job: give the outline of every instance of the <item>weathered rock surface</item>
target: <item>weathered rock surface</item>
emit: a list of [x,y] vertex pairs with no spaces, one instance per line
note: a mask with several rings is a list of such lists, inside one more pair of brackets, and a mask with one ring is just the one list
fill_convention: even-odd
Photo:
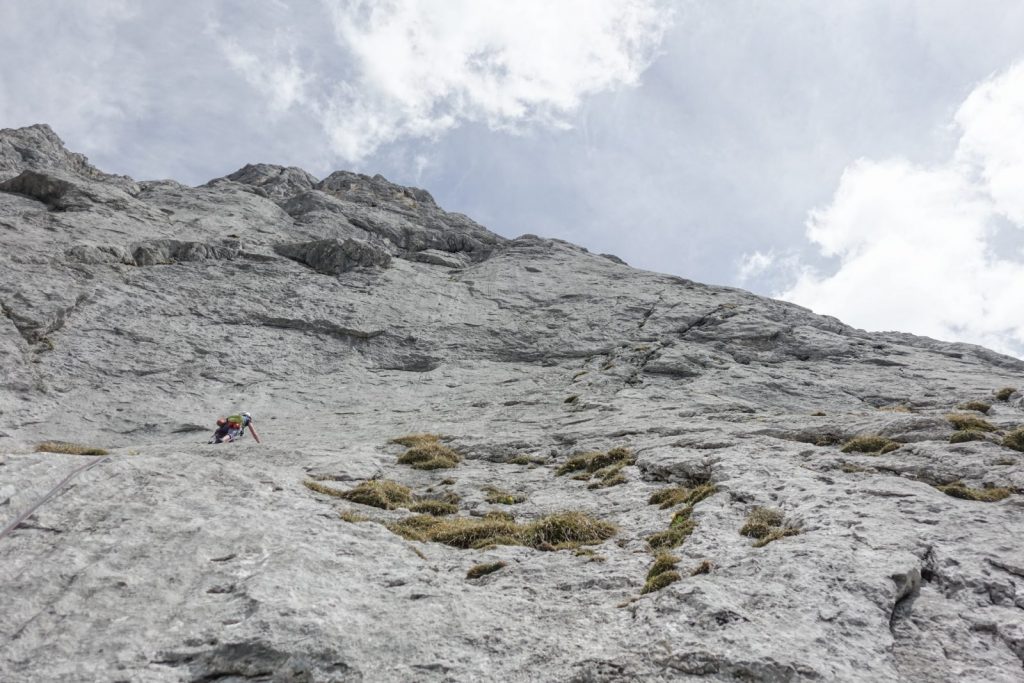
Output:
[[[1024,423],[1021,392],[996,400],[995,390],[1022,387],[1023,362],[977,347],[893,333],[869,334],[790,304],[635,269],[567,243],[528,235],[510,241],[443,209],[424,191],[341,171],[320,182],[299,169],[254,165],[198,188],[105,175],[65,148],[48,127],[0,132],[0,524],[23,514],[88,457],[33,451],[45,439],[109,448],[108,458],[75,478],[0,541],[0,680],[569,681],[1019,681],[1024,680],[1024,453],[1002,446],[1004,435]],[[302,484],[312,479],[341,491],[373,478],[395,479],[425,498],[456,494],[461,518],[506,510],[525,523],[565,509],[585,512],[618,525],[618,534],[586,553],[508,545],[469,550],[405,539],[384,525],[410,516],[316,493]],[[716,491],[692,506],[693,532],[675,549],[681,580],[640,596],[654,558],[646,538],[666,529],[684,505],[661,509],[647,498],[667,486],[709,484]],[[453,469],[425,471],[398,464],[394,437],[417,432],[439,433],[464,459]],[[636,454],[617,486],[555,474],[573,454],[620,446]],[[251,410],[264,442],[208,446],[202,425],[236,410]],[[970,400],[986,400],[993,432],[976,441],[952,444],[948,415]],[[780,510],[791,534],[760,547],[739,532],[750,512],[761,506]],[[936,488],[951,483],[1010,489],[996,503],[954,498]],[[841,443],[863,435],[883,435],[901,446],[882,455],[841,452]],[[489,503],[486,486],[526,496],[516,506]],[[465,578],[472,565],[501,561],[506,567],[477,579]],[[368,521],[343,521],[340,512],[364,514]]]

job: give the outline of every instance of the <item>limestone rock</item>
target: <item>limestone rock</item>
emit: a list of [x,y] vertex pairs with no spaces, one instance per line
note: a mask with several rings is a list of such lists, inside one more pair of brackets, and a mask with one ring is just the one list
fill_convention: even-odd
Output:
[[[0,680],[583,681],[1021,681],[1024,670],[1023,454],[1002,444],[1024,421],[1024,362],[981,348],[895,333],[871,334],[782,301],[635,269],[567,242],[528,235],[509,240],[440,207],[427,192],[344,171],[319,181],[298,169],[255,164],[199,187],[109,176],[67,150],[46,126],[0,133],[0,525],[28,511],[93,456],[48,452],[75,443],[109,450],[0,540]],[[536,539],[566,531],[549,517],[565,511],[584,513],[618,528],[613,538],[575,548]],[[458,530],[480,523],[505,532],[493,545],[444,534],[407,508],[441,510],[440,502],[457,505],[449,520]],[[263,442],[206,445],[215,417],[250,410]],[[384,479],[409,488],[407,507],[379,509],[334,494]],[[425,443],[456,451],[455,467],[416,470],[394,438],[426,433]],[[968,400],[990,402],[983,439],[954,444],[948,415]],[[655,558],[650,543],[671,544],[679,579],[642,595]],[[779,521],[766,543],[739,532],[764,507]],[[843,446],[854,437],[890,438],[899,448],[862,453]],[[575,457],[612,464],[594,471],[564,467]],[[504,562],[501,570],[468,580],[471,567]]]

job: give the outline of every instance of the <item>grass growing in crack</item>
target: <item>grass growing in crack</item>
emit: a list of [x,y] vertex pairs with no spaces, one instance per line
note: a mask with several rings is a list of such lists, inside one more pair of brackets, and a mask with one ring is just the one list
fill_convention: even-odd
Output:
[[507,563],[502,561],[490,563],[483,563],[475,565],[468,570],[466,577],[468,579],[476,579],[495,572],[507,566]]
[[455,467],[461,459],[460,455],[451,448],[436,441],[427,441],[408,448],[408,450],[398,458],[397,463],[409,465],[415,469],[430,470],[449,468]]
[[990,411],[991,404],[980,401],[969,401],[957,406],[958,409],[963,410],[974,411],[986,414]]
[[955,432],[949,437],[949,443],[953,444],[974,441],[982,441],[986,440],[984,432],[974,429],[963,429]]
[[690,576],[696,576],[704,574],[709,574],[713,568],[713,564],[708,560],[703,560],[700,565],[699,565],[690,572]]
[[307,487],[319,492],[336,496],[360,504],[389,510],[401,507],[407,507],[413,502],[410,488],[389,480],[369,480],[347,491],[339,492],[333,490],[323,491],[328,487],[323,487],[315,482],[306,482]]
[[1017,451],[1024,452],[1024,427],[1021,427],[1006,434],[1002,442],[1003,446]]
[[946,420],[952,424],[957,430],[974,430],[987,432],[996,431],[996,428],[990,423],[983,419],[973,415],[952,413],[945,416]]
[[885,412],[902,413],[911,413],[913,412],[912,408],[904,404],[892,404],[878,407],[877,410]]
[[976,488],[968,487],[961,482],[953,482],[946,485],[935,486],[938,490],[950,496],[967,500],[986,502],[995,502],[1003,499],[1014,493],[1013,489],[1004,487]]
[[409,448],[430,443],[435,443],[440,441],[441,437],[440,435],[428,433],[417,433],[398,437],[391,439],[389,443],[405,446]]
[[681,579],[681,575],[675,571],[666,571],[648,580],[645,584],[641,592],[642,595],[660,590]]
[[489,503],[494,504],[513,505],[522,503],[526,501],[526,495],[519,493],[512,493],[489,486],[483,489],[486,493],[485,501]]
[[1015,393],[1016,389],[1011,387],[1004,387],[996,392],[995,396],[997,400],[1002,401],[1008,401],[1011,395]]
[[628,479],[620,472],[624,467],[632,462],[623,460],[598,470],[591,475],[599,480],[591,482],[586,488],[593,489],[606,488],[626,483]]
[[648,504],[659,505],[661,509],[667,509],[682,504],[694,505],[715,493],[717,489],[713,484],[707,483],[691,488],[679,486],[668,487],[652,493],[648,500]]
[[367,521],[371,518],[354,511],[347,510],[340,512],[340,518],[344,521],[350,523],[358,523]]
[[679,558],[666,552],[662,552],[657,555],[654,562],[645,579],[649,580],[657,575],[673,569],[677,566],[680,560]]
[[87,446],[81,444],[53,441],[47,441],[38,444],[35,449],[36,452],[45,452],[76,455],[99,456],[107,455],[108,451],[102,448]]
[[392,532],[411,540],[436,542],[459,548],[479,548],[495,545],[520,545],[543,549],[558,549],[597,544],[612,537],[618,531],[616,526],[579,512],[564,512],[548,516],[527,524],[519,524],[507,518],[489,515],[482,518],[437,518],[427,515],[414,516],[387,525]]
[[872,455],[881,455],[899,449],[901,444],[885,437],[874,435],[857,436],[846,442],[840,450],[844,453],[858,452]]
[[443,516],[457,513],[459,509],[457,505],[453,503],[435,499],[425,499],[414,502],[409,506],[409,511],[416,513],[427,514],[435,516]]
[[592,474],[611,466],[622,464],[622,466],[635,464],[635,457],[629,449],[618,447],[605,452],[588,452],[574,456],[557,469],[556,474],[560,476],[570,473],[583,471]]
[[784,519],[780,510],[763,507],[757,507],[749,513],[744,525],[740,530],[740,534],[756,539],[752,547],[762,547],[774,541],[785,537],[800,534],[799,528],[790,526],[784,526]]

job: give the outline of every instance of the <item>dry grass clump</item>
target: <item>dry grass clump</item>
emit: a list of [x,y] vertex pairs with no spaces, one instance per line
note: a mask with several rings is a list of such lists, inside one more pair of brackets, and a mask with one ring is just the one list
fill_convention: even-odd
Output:
[[708,574],[713,570],[713,565],[710,561],[705,559],[695,568],[690,572],[690,576],[696,576],[704,574]]
[[497,571],[507,566],[507,562],[499,561],[498,562],[488,563],[483,563],[475,565],[468,570],[466,577],[468,579],[476,579]]
[[526,495],[519,493],[512,493],[489,486],[484,488],[486,495],[486,502],[494,504],[513,505],[522,503],[526,501]]
[[985,420],[973,415],[952,413],[946,415],[946,419],[955,427],[959,430],[974,430],[987,432],[996,431],[996,428],[990,423]]
[[996,392],[995,396],[997,400],[1004,401],[1008,401],[1011,395],[1015,393],[1016,389],[1011,387],[1004,387]]
[[769,543],[787,536],[800,534],[799,528],[783,525],[784,519],[781,511],[763,507],[757,507],[749,513],[744,525],[740,530],[740,534],[757,539],[752,547],[763,547]]
[[689,518],[689,508],[684,511],[676,514],[667,530],[650,535],[646,539],[651,549],[656,551],[674,548],[679,546],[692,534],[696,527],[696,523]]
[[899,448],[901,444],[885,437],[874,435],[857,436],[846,442],[841,449],[842,453],[859,452],[871,455],[879,455],[891,452]]
[[415,516],[387,525],[391,531],[410,540],[437,542],[463,549],[487,547],[493,545],[521,545],[542,549],[559,549],[599,543],[618,533],[615,525],[592,518],[580,512],[564,512],[548,516],[528,524],[518,524],[504,516],[489,515],[482,518],[437,518],[427,515]]
[[1013,489],[1002,487],[994,487],[977,489],[965,486],[962,482],[957,481],[946,485],[942,485],[935,487],[940,491],[950,496],[967,500],[987,502],[995,502],[1003,499],[1014,493]]
[[55,441],[47,441],[37,444],[35,452],[45,452],[76,455],[99,456],[108,455],[108,451],[102,448],[86,446],[81,444]]
[[987,415],[992,405],[981,401],[969,401],[957,406],[958,409],[980,412]]
[[429,443],[437,443],[441,439],[441,435],[426,433],[419,433],[402,436],[391,439],[389,443],[401,445],[409,448],[422,445]]
[[306,482],[307,487],[319,492],[337,496],[356,503],[389,510],[401,507],[407,507],[412,504],[411,490],[405,486],[389,480],[369,480],[345,492],[332,492],[321,490],[321,486],[315,482]]
[[532,456],[525,454],[520,454],[508,460],[508,464],[523,465],[537,465],[542,464],[545,460],[543,456]]
[[347,510],[340,512],[340,518],[344,521],[350,523],[358,523],[367,521],[371,518],[354,511]]
[[443,516],[457,513],[459,508],[456,504],[438,499],[423,499],[415,502],[409,505],[410,512],[427,514],[435,516]]
[[598,480],[594,481],[587,486],[588,489],[593,489],[606,488],[626,483],[628,479],[620,472],[624,467],[633,462],[624,460],[598,470],[591,475]]
[[642,595],[660,590],[681,578],[680,574],[673,570],[679,562],[679,558],[667,553],[660,553],[656,558],[654,563],[649,571],[647,575],[645,584],[641,592]]
[[319,482],[311,480],[307,480],[302,483],[309,489],[322,494],[340,498],[343,498],[345,492],[331,488]]
[[1002,442],[1003,446],[1017,451],[1024,452],[1024,427],[1021,427],[1006,434]]
[[436,441],[426,441],[410,448],[398,458],[398,464],[408,464],[415,469],[431,470],[455,467],[461,460],[461,456],[451,448]]
[[889,405],[881,406],[876,409],[884,412],[903,413],[911,413],[913,412],[912,408],[904,404],[891,404]]
[[558,476],[570,473],[584,471],[592,474],[609,467],[619,465],[624,466],[634,464],[635,458],[630,450],[626,448],[618,447],[605,452],[588,452],[574,456],[555,471]]
[[712,484],[706,483],[692,488],[677,486],[669,487],[655,492],[648,498],[648,504],[659,505],[662,510],[681,504],[695,505],[716,492],[716,487]]
[[986,440],[984,432],[974,429],[963,429],[955,432],[950,436],[949,443],[953,444],[974,441],[979,441]]

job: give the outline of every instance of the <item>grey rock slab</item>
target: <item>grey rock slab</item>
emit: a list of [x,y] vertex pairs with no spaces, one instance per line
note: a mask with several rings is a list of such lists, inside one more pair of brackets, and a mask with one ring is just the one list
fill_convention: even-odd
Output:
[[[836,680],[1021,681],[1024,585],[1020,545],[1024,455],[1001,445],[1003,435],[1024,422],[1021,393],[995,402],[995,390],[1021,387],[1024,363],[977,347],[893,333],[870,334],[791,304],[633,268],[566,242],[527,235],[508,240],[439,207],[426,191],[343,171],[320,181],[300,170],[258,163],[194,189],[169,180],[135,182],[93,169],[44,126],[0,131],[0,182],[25,176],[68,185],[57,200],[38,188],[0,192],[0,523],[29,508],[86,457],[33,452],[40,441],[55,440],[108,448],[112,459],[79,476],[0,543],[0,678],[7,680],[372,680],[393,681]],[[387,527],[411,513],[370,507],[306,488],[312,478],[340,492],[372,479],[394,480],[424,498],[457,494],[461,519],[502,510],[524,525],[561,511],[581,511],[618,525],[617,535],[582,554],[503,545],[471,550],[403,539]],[[681,580],[641,597],[654,557],[646,538],[668,529],[677,510],[647,504],[662,487],[712,483],[717,491],[692,507],[693,533],[674,549]],[[626,447],[637,456],[614,487],[555,473],[574,454]],[[400,464],[395,436],[436,433],[463,457],[455,468],[424,471]],[[995,432],[985,440],[951,445],[947,415],[967,400],[986,400]],[[216,416],[250,410],[264,443],[206,444]],[[738,530],[756,507],[774,508],[796,533],[758,547]],[[992,503],[952,498],[935,487],[957,480],[972,487],[1008,487],[1012,495]],[[874,433],[903,444],[884,456],[840,452],[843,440]],[[524,495],[516,506],[487,503],[488,486]],[[471,566],[500,560],[506,567],[478,579],[465,578]],[[711,572],[690,576],[706,560]]]

